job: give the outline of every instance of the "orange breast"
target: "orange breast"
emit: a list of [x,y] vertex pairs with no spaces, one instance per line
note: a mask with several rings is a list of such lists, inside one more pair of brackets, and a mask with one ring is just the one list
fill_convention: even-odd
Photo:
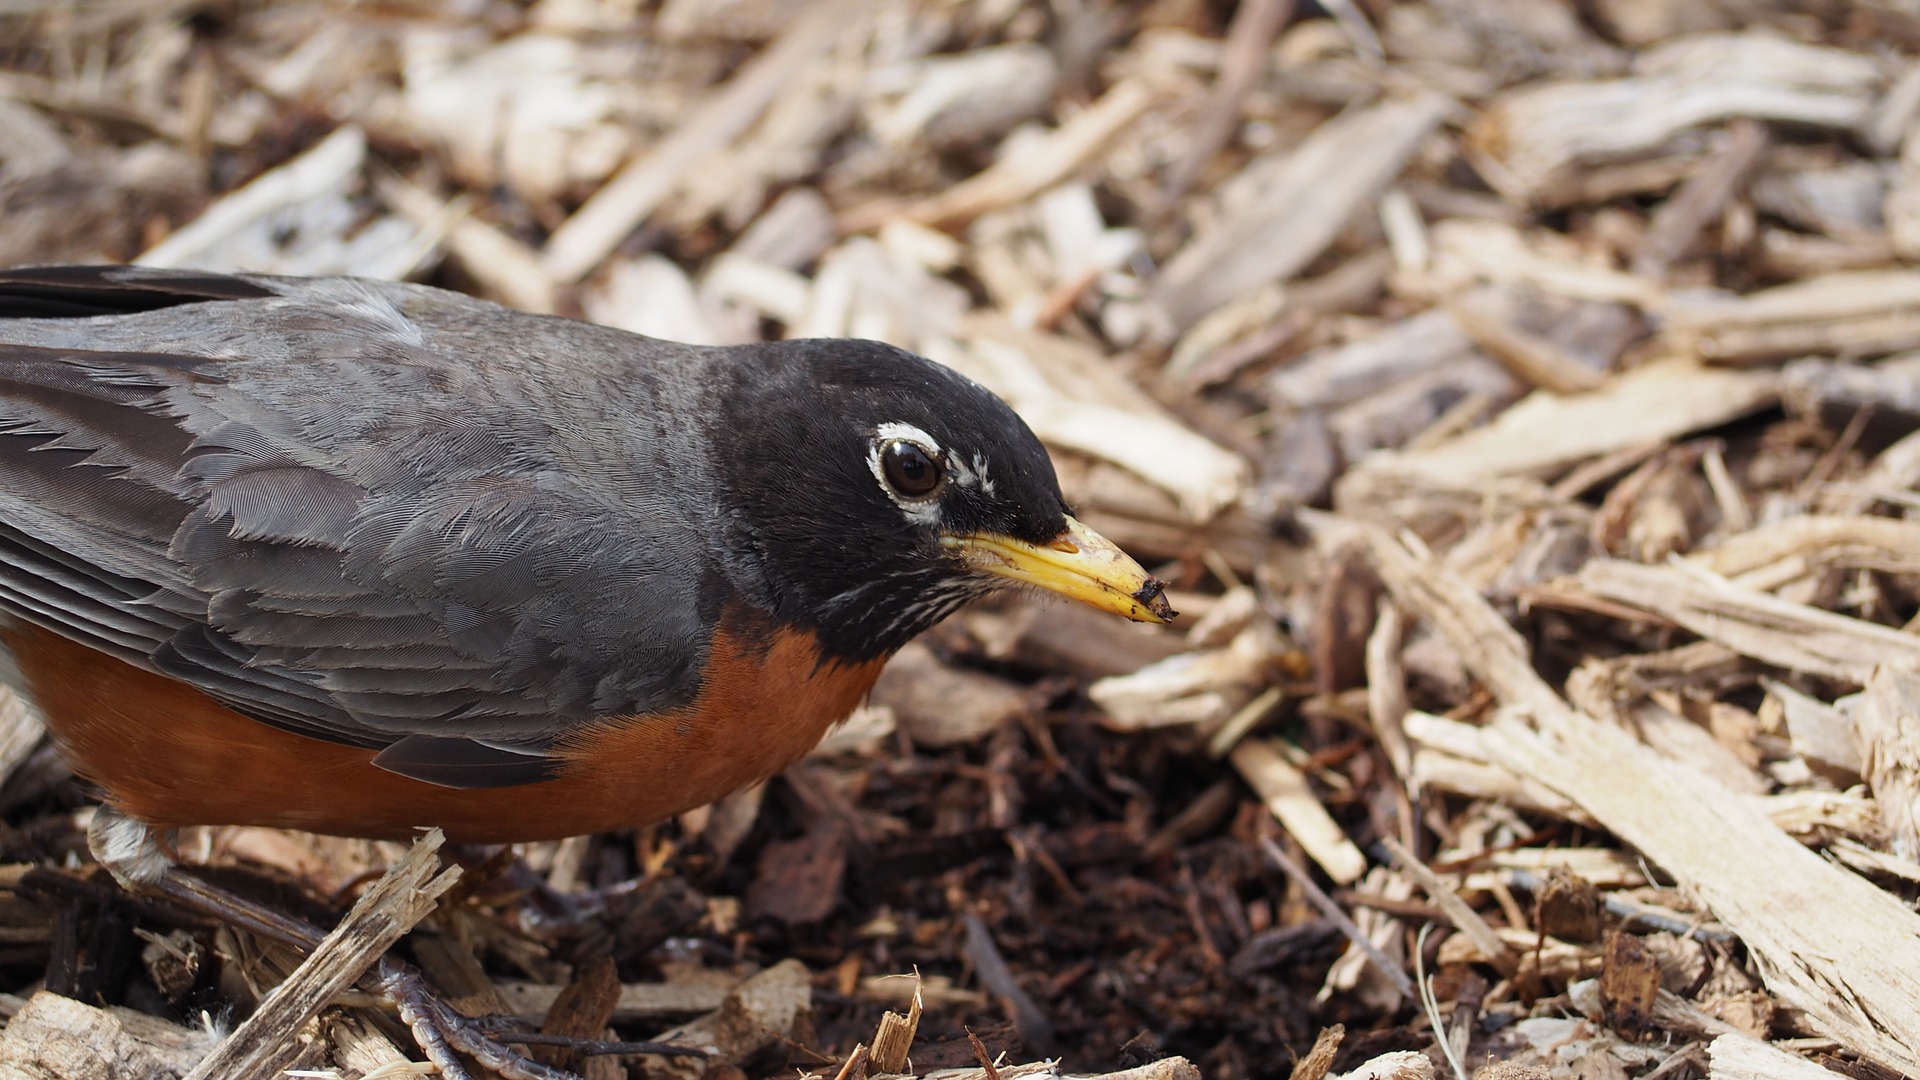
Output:
[[370,763],[375,752],[300,736],[250,719],[183,683],[141,670],[37,627],[0,625],[0,641],[11,649],[31,696],[78,774],[103,788],[115,806],[155,826],[252,824],[373,838],[407,838],[415,828],[437,824],[455,841],[492,843],[547,839],[653,823],[771,776],[805,753],[868,693],[885,660],[853,665],[821,664],[816,641],[804,632],[782,631],[762,650],[724,633],[715,641],[696,701],[684,709],[648,716],[613,718],[564,740],[558,752],[566,764],[554,780],[516,787],[468,790],[444,788],[381,770]]

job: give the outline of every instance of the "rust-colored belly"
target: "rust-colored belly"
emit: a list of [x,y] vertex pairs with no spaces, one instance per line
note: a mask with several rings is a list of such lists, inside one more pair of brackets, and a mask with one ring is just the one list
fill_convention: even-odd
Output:
[[465,790],[441,787],[387,772],[370,764],[375,751],[309,738],[249,719],[183,683],[139,669],[35,626],[0,626],[0,642],[11,649],[29,695],[79,775],[105,789],[112,805],[159,828],[210,823],[264,825],[339,835],[401,839],[423,826],[438,825],[454,841],[495,843],[548,839],[653,823],[771,776],[805,753],[868,693],[884,662],[819,665],[816,641],[801,632],[782,632],[766,650],[751,650],[724,633],[714,642],[698,699],[687,708],[649,716],[612,718],[564,737],[558,754],[567,762],[556,779],[517,787]]

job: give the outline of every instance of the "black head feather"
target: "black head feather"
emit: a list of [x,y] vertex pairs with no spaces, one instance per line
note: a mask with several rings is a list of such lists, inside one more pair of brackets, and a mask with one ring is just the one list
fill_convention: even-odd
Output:
[[[720,394],[709,435],[730,516],[724,564],[755,577],[778,622],[796,623],[818,633],[829,656],[856,661],[889,653],[969,599],[1006,583],[971,570],[940,543],[940,534],[994,533],[1039,544],[1066,531],[1068,509],[1046,450],[1019,416],[992,392],[940,364],[890,346],[868,341],[809,340],[743,348]],[[940,486],[920,500],[891,495],[873,457],[887,443],[901,438],[923,446],[942,472]]]

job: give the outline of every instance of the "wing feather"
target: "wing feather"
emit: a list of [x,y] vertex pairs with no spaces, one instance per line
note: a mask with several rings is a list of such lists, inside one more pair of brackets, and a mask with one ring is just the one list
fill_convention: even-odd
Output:
[[[697,533],[636,512],[674,503],[690,476],[646,483],[668,427],[646,408],[647,371],[628,368],[591,394],[568,388],[560,363],[589,366],[608,342],[555,337],[612,333],[518,315],[417,287],[322,279],[303,281],[103,268],[0,271],[0,608],[133,663],[184,680],[254,718],[322,739],[384,749],[382,767],[456,786],[522,783],[547,775],[546,750],[572,726],[682,704],[698,690],[703,546]],[[580,436],[625,424],[634,444],[624,457]],[[482,340],[511,346],[499,356],[474,346]]]

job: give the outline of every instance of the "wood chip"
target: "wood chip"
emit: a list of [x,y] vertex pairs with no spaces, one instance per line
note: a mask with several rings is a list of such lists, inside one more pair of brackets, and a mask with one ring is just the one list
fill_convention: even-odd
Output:
[[906,1014],[888,1011],[883,1014],[873,1040],[871,1058],[877,1070],[882,1073],[902,1073],[907,1071],[908,1061],[922,1011],[922,998],[917,980]]
[[1226,302],[1263,285],[1295,275],[1324,251],[1355,212],[1367,205],[1391,184],[1421,140],[1437,126],[1452,104],[1444,96],[1429,93],[1386,102],[1328,121],[1294,149],[1249,167],[1237,180],[1249,194],[1230,217],[1198,236],[1170,260],[1151,297],[1172,337]]
[[1588,394],[1566,395],[1536,392],[1486,425],[1441,444],[1415,452],[1383,455],[1365,464],[1370,469],[1410,472],[1420,477],[1455,483],[1509,476],[1547,476],[1589,458],[1702,430],[1758,411],[1775,400],[1777,382],[1770,373],[1712,369],[1685,362],[1649,364],[1612,380],[1604,388]]
[[213,1037],[208,1031],[183,1028],[126,1008],[100,1009],[44,991],[35,994],[10,1018],[0,1038],[0,1078],[7,1080],[109,1080],[114,1077],[176,1078],[187,1074],[208,1050]]
[[[614,1009],[613,1021],[623,1023],[711,1011],[721,1007],[730,989],[726,986],[703,983],[684,984],[664,983],[635,983],[623,985]],[[494,986],[505,1006],[506,1014],[537,1021],[545,1015],[562,989],[556,985],[515,980],[497,981]]]
[[[1865,880],[1834,867],[1786,836],[1752,805],[1653,753],[1627,735],[1574,712],[1532,671],[1524,642],[1482,601],[1441,568],[1424,564],[1382,533],[1367,530],[1384,579],[1400,604],[1436,623],[1500,697],[1529,711],[1542,733],[1505,720],[1496,726],[1496,744],[1509,765],[1567,795],[1697,893],[1720,920],[1745,940],[1772,991],[1806,1013],[1811,1022],[1896,1069],[1920,1067],[1920,1049],[1900,1033],[1920,1031],[1920,917]],[[1772,883],[1765,891],[1749,888],[1754,879]]]
[[[700,1018],[656,1035],[652,1041],[707,1049],[713,1058],[725,1063],[743,1060],[772,1042],[795,1034],[795,1025],[811,1006],[811,990],[807,969],[797,960],[787,959],[740,983],[727,992],[720,1007]],[[706,1071],[707,1063],[698,1059],[649,1056],[638,1059],[637,1073],[648,1078],[698,1078]]]
[[1335,1024],[1321,1030],[1308,1053],[1297,1061],[1288,1080],[1323,1080],[1329,1071],[1346,1033],[1343,1025]]
[[1744,1034],[1726,1033],[1716,1037],[1709,1046],[1710,1066],[1708,1076],[1713,1080],[1829,1080],[1831,1071],[1805,1058]]
[[936,227],[957,228],[995,209],[1022,201],[1066,179],[1076,169],[1152,106],[1156,96],[1143,84],[1125,80],[1107,91],[1098,101],[1051,133],[1029,141],[1017,154],[1006,155],[998,163],[937,195],[905,204],[889,202],[856,208],[841,216],[840,227],[845,232],[864,232],[896,218]]
[[1793,751],[1815,768],[1828,773],[1849,784],[1858,782],[1864,769],[1852,719],[1840,710],[1805,694],[1784,683],[1767,679],[1763,684],[1772,698],[1779,701]]
[[[546,1013],[540,1028],[541,1033],[583,1040],[597,1040],[605,1037],[620,994],[620,986],[614,963],[610,957],[599,956],[582,963],[572,982],[562,990]],[[589,1060],[576,1052],[560,1047],[534,1047],[531,1055],[535,1060],[573,1072],[587,1072]]]
[[1348,884],[1356,881],[1367,868],[1367,860],[1312,793],[1305,774],[1291,764],[1283,753],[1263,739],[1248,739],[1239,743],[1230,754],[1230,761],[1245,780],[1259,794],[1269,810],[1336,884]]
[[1394,865],[1412,877],[1461,932],[1471,938],[1491,964],[1510,976],[1516,969],[1515,961],[1493,928],[1459,896],[1455,890],[1397,841],[1388,836],[1381,841],[1394,858]]
[[1882,80],[1877,66],[1858,54],[1785,40],[1757,31],[1676,39],[1650,49],[1636,60],[1633,77],[1597,82],[1571,82],[1523,88],[1495,101],[1470,131],[1470,138],[1498,164],[1495,182],[1514,198],[1532,198],[1556,182],[1564,170],[1661,151],[1674,137],[1696,126],[1745,117],[1845,129],[1866,118]]
[[740,68],[726,84],[684,118],[675,131],[625,167],[552,234],[544,251],[544,268],[555,281],[572,282],[583,278],[608,257],[687,177],[689,170],[711,152],[743,134],[818,53],[828,48],[868,9],[867,0],[816,0],[768,48]]
[[873,691],[874,701],[892,708],[909,735],[918,744],[934,747],[948,747],[978,741],[1027,710],[1027,695],[1009,682],[981,673],[945,666],[925,645],[909,644],[888,663]]
[[326,936],[288,978],[270,990],[253,1013],[188,1074],[188,1080],[214,1080],[234,1076],[271,1075],[290,1066],[303,1050],[298,1034],[333,998],[353,983],[395,942],[436,907],[438,899],[460,879],[458,867],[440,868],[438,852],[443,841],[438,829],[429,831],[413,844],[405,857],[365,891],[338,926]]
[[136,261],[141,265],[300,274],[336,274],[396,278],[412,272],[428,252],[415,244],[416,230],[395,218],[348,233],[357,216],[347,203],[359,187],[367,152],[366,133],[351,125],[342,127],[287,164],[267,172],[217,202],[193,222],[144,252]]
[[1875,672],[1851,712],[1854,738],[1859,749],[1863,775],[1871,789],[1882,819],[1891,833],[1894,853],[1910,860],[1920,857],[1920,674],[1888,668]]
[[1705,571],[1678,566],[1648,566],[1616,560],[1593,560],[1580,571],[1579,583],[1595,595],[1654,614],[1741,653],[1792,671],[1813,673],[1864,685],[1880,665],[1920,671],[1920,637],[1745,588]]
[[1920,346],[1920,271],[1874,270],[1826,274],[1738,297],[1721,296],[1668,304],[1662,336],[1663,351],[1694,354],[1721,363],[1754,363],[1813,353],[1846,356],[1875,356]]

